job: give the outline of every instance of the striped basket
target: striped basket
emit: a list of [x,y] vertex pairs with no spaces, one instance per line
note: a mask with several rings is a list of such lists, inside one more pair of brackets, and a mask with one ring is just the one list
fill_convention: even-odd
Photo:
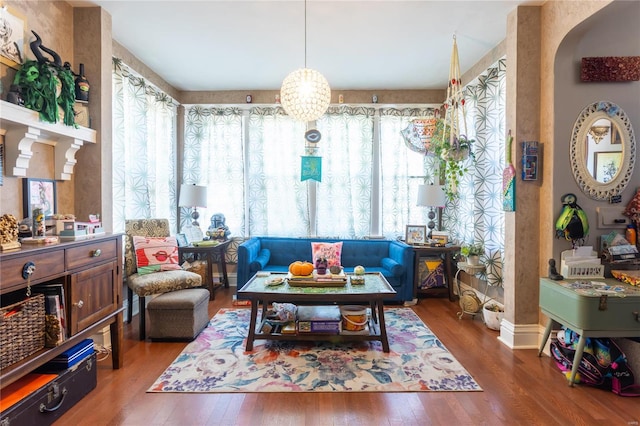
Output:
[[44,294],[37,294],[17,303],[0,308],[0,369],[3,369],[43,349],[45,345],[45,315]]

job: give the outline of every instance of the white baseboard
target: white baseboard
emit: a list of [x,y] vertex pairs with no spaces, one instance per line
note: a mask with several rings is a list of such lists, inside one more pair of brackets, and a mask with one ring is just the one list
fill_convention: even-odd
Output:
[[[544,330],[544,326],[537,324],[514,324],[503,318],[500,327],[500,334],[497,339],[511,349],[538,349]],[[468,284],[460,282],[461,291],[465,291],[469,290],[474,291],[481,302],[489,302],[494,303],[499,306],[505,308],[502,304],[495,301],[489,296],[484,294],[477,289],[470,287]],[[482,315],[481,312],[477,314]]]
[[91,336],[91,338],[94,342],[94,345],[102,346],[108,349],[111,349],[111,342],[110,327],[108,326],[101,330],[97,333]]

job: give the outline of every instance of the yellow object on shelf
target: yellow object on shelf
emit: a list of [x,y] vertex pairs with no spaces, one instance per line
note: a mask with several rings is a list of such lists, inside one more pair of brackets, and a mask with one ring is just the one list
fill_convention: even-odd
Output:
[[612,276],[622,282],[632,285],[636,286],[640,286],[640,270],[612,270],[611,272]]

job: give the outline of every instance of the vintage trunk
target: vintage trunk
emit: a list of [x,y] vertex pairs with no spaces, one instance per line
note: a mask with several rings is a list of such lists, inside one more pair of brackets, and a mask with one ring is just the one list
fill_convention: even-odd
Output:
[[[37,426],[50,425],[59,418],[92,390],[97,386],[97,373],[96,354],[92,354],[74,366],[59,373],[58,377],[0,413],[0,425],[32,425]],[[3,389],[3,397],[7,397],[4,393],[8,389]]]

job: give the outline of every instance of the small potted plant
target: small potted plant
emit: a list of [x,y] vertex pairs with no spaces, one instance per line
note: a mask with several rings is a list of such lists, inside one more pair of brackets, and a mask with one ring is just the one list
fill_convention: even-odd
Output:
[[461,247],[461,254],[466,258],[468,265],[479,265],[480,261],[480,256],[484,254],[484,247],[482,243],[473,243],[469,244],[466,244]]
[[487,327],[493,330],[499,330],[501,321],[504,316],[504,309],[499,305],[495,303],[486,303],[483,307],[483,316],[485,324]]

